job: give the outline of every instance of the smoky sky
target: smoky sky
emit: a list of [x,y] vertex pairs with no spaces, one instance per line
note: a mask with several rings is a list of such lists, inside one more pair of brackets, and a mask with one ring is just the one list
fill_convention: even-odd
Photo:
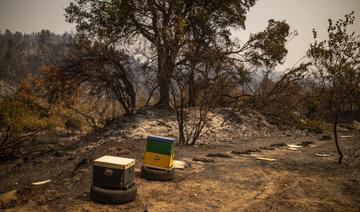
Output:
[[64,13],[64,9],[72,0],[0,0],[0,30],[3,31],[8,28],[11,31],[17,31],[29,33],[39,31],[43,29],[48,29],[56,33],[62,33],[66,31],[70,32],[71,30],[75,31],[75,27],[65,21]]
[[[237,31],[233,34],[242,41],[246,41],[250,33],[254,33],[264,30],[269,19],[281,20],[285,20],[290,24],[291,30],[296,30],[299,34],[286,44],[289,52],[284,65],[277,67],[279,69],[284,69],[291,66],[304,55],[310,44],[313,40],[312,35],[312,29],[316,28],[319,33],[319,39],[325,39],[327,31],[328,21],[329,18],[336,20],[340,18],[354,10],[356,19],[353,29],[360,35],[360,0],[259,0],[255,6],[250,11],[247,16],[246,25],[246,30],[242,31]],[[59,34],[65,32],[75,32],[75,26],[66,22],[64,15],[64,9],[72,0],[0,0],[0,31],[4,32],[6,28],[13,32],[17,31],[28,33],[40,31],[42,29],[46,29]]]

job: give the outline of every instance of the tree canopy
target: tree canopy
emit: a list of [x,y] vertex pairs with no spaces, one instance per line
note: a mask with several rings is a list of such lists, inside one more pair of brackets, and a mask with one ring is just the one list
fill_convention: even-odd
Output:
[[123,1],[111,0],[102,1],[92,0],[77,0],[66,8],[66,19],[71,23],[76,23],[78,32],[82,33],[89,37],[96,39],[108,45],[125,44],[133,44],[137,39],[142,38],[151,43],[153,49],[157,58],[157,72],[158,84],[160,88],[160,105],[169,106],[169,85],[171,76],[177,65],[179,53],[185,48],[189,48],[189,43],[199,37],[204,41],[198,44],[209,46],[216,46],[230,43],[231,28],[245,28],[246,12],[255,4],[255,0],[200,1],[180,0],[173,1],[173,0],[160,1],[154,0]]
[[[360,87],[360,36],[355,34],[355,32],[349,32],[349,27],[353,24],[355,19],[354,12],[346,15],[344,19],[340,19],[334,23],[330,18],[329,20],[328,33],[328,39],[320,42],[316,41],[311,45],[307,54],[312,62],[314,69],[314,75],[318,81],[322,88],[322,97],[326,99],[328,103],[328,111],[330,111],[333,117],[334,123],[334,132],[335,140],[340,156],[339,163],[342,159],[342,154],[338,145],[336,128],[338,120],[339,113],[345,110],[355,104],[359,105]],[[313,32],[315,40],[317,37],[317,32],[314,28]]]

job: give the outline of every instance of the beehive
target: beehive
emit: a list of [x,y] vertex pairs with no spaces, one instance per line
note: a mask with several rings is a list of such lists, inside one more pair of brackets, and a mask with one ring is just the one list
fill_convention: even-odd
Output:
[[156,136],[151,135],[147,137],[147,141],[146,150],[144,154],[144,165],[150,167],[161,169],[165,169],[168,170],[173,168],[174,152],[174,145],[175,139],[171,138]]
[[99,187],[113,189],[117,189],[126,188],[134,184],[134,171],[135,159],[126,158],[111,156],[103,156],[95,160],[94,159],[93,174],[93,185]]

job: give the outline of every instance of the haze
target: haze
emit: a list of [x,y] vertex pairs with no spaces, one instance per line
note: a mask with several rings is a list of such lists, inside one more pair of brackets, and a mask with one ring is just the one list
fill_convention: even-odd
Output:
[[[354,10],[357,18],[354,29],[359,35],[360,29],[360,0],[259,0],[254,8],[252,8],[247,17],[246,26],[246,30],[234,34],[242,41],[246,41],[250,33],[255,33],[262,30],[266,27],[268,19],[285,20],[290,24],[292,30],[296,30],[299,34],[287,44],[289,52],[284,65],[276,68],[280,70],[290,67],[304,55],[310,44],[313,40],[312,35],[312,28],[318,29],[320,40],[325,38],[329,18],[335,20],[341,18],[346,14]],[[42,29],[47,29],[59,34],[66,32],[75,32],[75,26],[65,22],[64,13],[64,9],[72,0],[0,0],[0,31],[4,32],[7,28],[12,31],[18,31],[26,33],[36,32]]]

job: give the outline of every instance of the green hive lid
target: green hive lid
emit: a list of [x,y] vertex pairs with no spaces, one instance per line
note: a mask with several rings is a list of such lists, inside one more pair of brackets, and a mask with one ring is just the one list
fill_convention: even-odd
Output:
[[95,160],[94,161],[94,165],[97,166],[109,168],[120,169],[126,169],[134,165],[135,165],[135,159],[119,157],[105,155]]
[[175,142],[175,139],[174,138],[164,137],[152,135],[149,135],[147,138],[147,140],[162,142],[173,143]]
[[165,155],[169,155],[173,154],[173,143],[167,142],[160,142],[152,140],[148,140],[146,147],[146,151],[149,152],[157,153]]

